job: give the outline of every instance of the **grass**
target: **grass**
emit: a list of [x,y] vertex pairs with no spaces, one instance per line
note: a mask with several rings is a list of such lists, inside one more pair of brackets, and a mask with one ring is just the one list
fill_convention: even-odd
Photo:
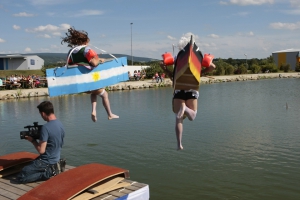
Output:
[[17,74],[20,75],[18,74],[26,76],[36,74],[34,75],[44,76],[43,72],[40,70],[0,70],[0,77],[2,78],[6,78],[4,77],[9,76]]

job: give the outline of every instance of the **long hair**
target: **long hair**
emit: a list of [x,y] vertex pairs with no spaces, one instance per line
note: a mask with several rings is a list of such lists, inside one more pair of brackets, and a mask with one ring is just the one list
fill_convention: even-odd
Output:
[[82,31],[77,30],[73,27],[72,27],[70,28],[69,28],[66,34],[66,37],[62,37],[62,39],[61,44],[66,43],[69,45],[67,46],[72,48],[76,46],[82,45],[89,41],[88,33],[86,31],[80,30]]
[[180,39],[177,46],[179,50],[179,51],[183,49],[190,41],[191,37],[192,34],[194,39],[194,40],[198,39],[198,36],[193,34],[194,33],[189,32],[185,34],[180,38]]

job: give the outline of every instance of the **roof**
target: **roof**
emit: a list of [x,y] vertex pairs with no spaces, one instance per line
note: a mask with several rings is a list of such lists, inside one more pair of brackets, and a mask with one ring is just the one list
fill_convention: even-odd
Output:
[[283,50],[272,52],[273,53],[277,53],[290,52],[300,52],[300,49],[285,49],[287,50]]
[[36,56],[38,55],[28,55],[14,54],[7,54],[9,55],[0,54],[0,58],[21,58],[26,59],[27,57]]

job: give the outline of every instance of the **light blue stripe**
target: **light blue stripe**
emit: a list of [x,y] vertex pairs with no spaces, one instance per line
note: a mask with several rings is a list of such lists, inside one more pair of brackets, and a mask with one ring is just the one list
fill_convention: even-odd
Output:
[[51,77],[65,77],[78,75],[82,74],[86,74],[92,72],[96,72],[113,68],[121,66],[126,66],[127,64],[127,59],[126,57],[122,57],[117,60],[114,60],[116,59],[103,63],[105,64],[99,64],[98,66],[91,70],[83,66],[73,67],[66,68],[66,67],[57,68],[47,69],[46,71],[46,75],[48,78]]
[[74,83],[74,84],[60,86],[54,87],[48,87],[49,96],[51,97],[56,96],[62,95],[79,93],[94,90],[104,88],[107,86],[116,84],[123,81],[127,81],[128,79],[128,75],[129,74],[125,73],[124,74],[116,76],[114,76],[104,80],[100,80],[95,82],[90,83],[78,84]]

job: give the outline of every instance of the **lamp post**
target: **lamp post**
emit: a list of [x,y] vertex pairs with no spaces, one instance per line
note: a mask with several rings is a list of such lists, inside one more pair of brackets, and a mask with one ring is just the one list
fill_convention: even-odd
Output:
[[131,63],[133,67],[133,62],[132,49],[132,24],[134,23],[130,23],[131,27]]
[[246,58],[246,67],[248,70],[247,59],[247,54],[244,54]]
[[176,47],[176,45],[172,44],[173,50],[173,58],[174,56],[174,47]]

